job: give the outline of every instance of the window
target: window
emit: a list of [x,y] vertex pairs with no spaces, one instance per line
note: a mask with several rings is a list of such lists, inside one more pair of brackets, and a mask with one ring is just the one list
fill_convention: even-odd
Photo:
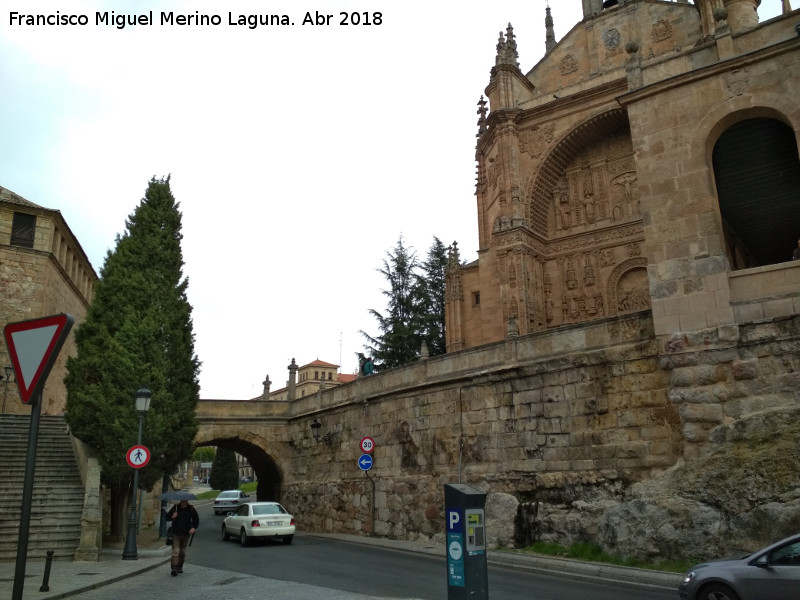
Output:
[[475,306],[479,306],[480,304],[480,293],[478,292],[473,292],[473,305]]
[[13,216],[11,239],[11,245],[29,248],[34,248],[36,218],[35,215],[15,212]]
[[330,371],[328,374],[328,378],[327,378],[329,381],[332,380],[332,374]]
[[800,204],[797,200],[800,189],[800,162],[794,130],[779,120],[767,118],[755,118],[741,121],[728,128],[718,139],[713,150],[713,166],[726,244],[733,269],[739,269],[779,263],[792,259],[792,250],[796,247],[798,236],[797,225],[800,221]]

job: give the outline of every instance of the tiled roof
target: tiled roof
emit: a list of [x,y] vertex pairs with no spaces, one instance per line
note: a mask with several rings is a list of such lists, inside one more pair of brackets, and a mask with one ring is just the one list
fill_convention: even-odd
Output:
[[12,191],[0,186],[0,201],[2,201],[32,208],[43,209],[43,207],[27,200]]
[[333,364],[322,361],[318,359],[299,368],[302,369],[312,367],[323,367],[338,368],[338,365]]

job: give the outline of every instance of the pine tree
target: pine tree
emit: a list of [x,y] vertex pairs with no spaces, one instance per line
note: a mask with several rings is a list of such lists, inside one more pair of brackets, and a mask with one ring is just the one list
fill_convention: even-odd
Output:
[[102,469],[102,482],[111,490],[111,531],[116,537],[122,533],[127,506],[132,494],[132,470],[124,459],[127,450],[137,442],[138,422],[134,399],[137,390],[143,385],[151,389],[152,401],[144,420],[142,443],[151,451],[151,462],[139,472],[140,489],[149,489],[166,474],[173,473],[179,464],[191,456],[197,428],[195,412],[199,394],[198,372],[200,364],[195,354],[190,305],[186,295],[188,284],[182,273],[181,216],[167,178],[150,180],[145,196],[126,222],[125,234],[117,236],[115,249],[108,252],[85,321],[76,330],[77,355],[68,360],[66,419],[73,434],[91,447],[97,454]]
[[420,317],[417,279],[416,270],[418,266],[416,255],[411,248],[406,248],[401,235],[392,253],[388,252],[382,268],[377,270],[384,275],[390,287],[381,291],[388,298],[386,316],[373,308],[368,312],[377,319],[380,333],[377,337],[373,337],[363,331],[361,333],[369,343],[365,348],[374,360],[376,371],[393,368],[416,360],[422,342],[422,323]]
[[430,356],[446,353],[445,322],[445,307],[446,273],[448,261],[448,250],[436,236],[428,252],[426,260],[420,264],[421,273],[417,278],[417,297],[419,301],[420,318],[423,324],[422,336],[428,347]]
[[225,490],[238,489],[239,485],[239,481],[238,468],[235,454],[232,450],[225,448],[218,448],[216,455],[212,464],[209,483],[211,488],[217,490]]

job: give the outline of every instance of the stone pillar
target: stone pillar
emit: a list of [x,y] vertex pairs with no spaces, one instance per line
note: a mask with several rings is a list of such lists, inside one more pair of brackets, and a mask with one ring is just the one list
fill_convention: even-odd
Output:
[[95,562],[99,560],[100,549],[102,545],[102,507],[100,497],[101,481],[100,483],[101,471],[98,460],[90,457],[86,462],[86,474],[84,504],[81,520],[81,532],[79,544],[72,560],[81,562],[86,561]]
[[262,400],[266,401],[270,398],[269,397],[271,383],[268,374],[263,382],[263,395]]
[[298,367],[293,357],[289,366],[288,365],[289,373],[289,379],[287,387],[288,395],[288,401],[295,401],[296,378]]
[[731,30],[734,35],[756,27],[758,24],[758,16],[757,9],[762,0],[724,0],[724,5],[728,12],[727,22]]
[[643,87],[643,76],[641,66],[641,61],[638,52],[640,47],[638,42],[634,41],[630,41],[625,45],[625,49],[629,56],[625,64],[626,74],[629,89],[634,90]]

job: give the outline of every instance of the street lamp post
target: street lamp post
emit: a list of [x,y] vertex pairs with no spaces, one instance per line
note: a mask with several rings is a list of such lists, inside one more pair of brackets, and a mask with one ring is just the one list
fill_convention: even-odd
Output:
[[[139,469],[134,469],[133,491],[125,545],[122,556],[123,560],[138,560],[138,555],[136,544],[137,516],[137,507],[138,477]],[[145,415],[149,408],[151,396],[150,390],[143,386],[136,392],[136,407],[139,417],[139,422],[137,444],[141,446],[142,438],[143,420]]]
[[8,386],[11,381],[11,378],[14,373],[14,368],[9,366],[4,367],[5,375],[5,386],[3,398],[2,410],[2,414],[5,414],[6,401],[7,397],[8,390]]

